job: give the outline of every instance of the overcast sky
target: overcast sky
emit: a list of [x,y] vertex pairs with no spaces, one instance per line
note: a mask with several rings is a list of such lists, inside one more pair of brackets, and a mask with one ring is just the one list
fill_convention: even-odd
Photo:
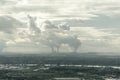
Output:
[[[118,0],[0,0],[0,51],[9,52],[22,52],[26,53],[33,52],[49,52],[51,44],[55,46],[61,45],[60,51],[68,51],[69,53],[71,47],[66,45],[62,45],[64,44],[59,42],[62,41],[63,37],[69,38],[68,42],[64,43],[65,44],[69,44],[71,43],[75,45],[77,43],[69,39],[71,39],[76,36],[77,36],[76,40],[80,40],[81,44],[78,50],[80,52],[120,52],[120,14],[120,1]],[[37,17],[37,19],[33,18],[33,22],[36,21],[36,25],[31,25],[34,27],[30,27],[29,19],[27,15],[29,14],[33,17]],[[67,25],[64,27],[60,28],[56,27],[56,25],[60,25],[61,24]],[[68,30],[66,26],[70,25],[70,29]],[[54,43],[48,43],[49,41],[53,40]],[[51,23],[46,22],[47,20],[51,21]],[[54,37],[52,36],[55,35]]]

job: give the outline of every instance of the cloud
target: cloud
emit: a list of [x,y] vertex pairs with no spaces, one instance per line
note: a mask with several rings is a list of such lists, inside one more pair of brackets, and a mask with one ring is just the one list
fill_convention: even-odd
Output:
[[20,6],[16,7],[18,6],[11,8],[11,10],[18,13],[19,12],[36,12],[47,13],[45,12],[49,13],[53,13],[57,12],[57,9],[53,8],[49,6],[45,6],[35,5],[30,5],[26,6]]
[[[24,12],[29,13],[30,13],[34,15],[34,13],[41,13],[36,15],[43,16],[39,14],[43,14],[43,13],[47,15],[47,14],[51,14],[46,18],[72,18],[74,19],[78,18],[83,20],[86,19],[90,19],[94,17],[98,14],[103,15],[110,15],[110,16],[114,15],[118,15],[120,12],[120,5],[119,7],[120,1],[106,0],[102,1],[90,0],[84,0],[86,1],[81,0],[77,1],[71,0],[60,0],[62,1],[54,0],[51,1],[47,0],[43,1],[39,0],[6,0],[4,1],[2,0],[1,3],[3,2],[8,3],[12,3],[8,5],[5,5],[2,10],[4,9],[4,12],[13,13],[11,14],[16,13]],[[44,17],[45,19],[46,17],[46,16]]]
[[[3,37],[4,36],[5,37],[7,45],[6,49],[7,51],[8,47],[10,52],[10,47],[14,50],[15,46],[20,52],[22,50],[26,52],[27,52],[28,49],[32,49],[32,47],[34,52],[36,50],[37,52],[41,51],[38,49],[41,49],[46,48],[48,52],[50,48],[53,52],[55,52],[59,51],[63,51],[63,47],[67,49],[70,48],[70,50],[74,51],[78,50],[78,51],[82,50],[87,51],[101,51],[99,50],[104,49],[106,51],[112,48],[112,50],[116,48],[116,49],[119,48],[119,35],[115,33],[113,34],[109,29],[107,32],[107,29],[103,28],[102,29],[93,27],[73,27],[69,26],[66,22],[63,21],[63,23],[60,22],[56,24],[54,24],[54,21],[48,21],[48,20],[43,22],[42,25],[37,25],[34,19],[36,19],[35,18],[31,16],[30,15],[28,19],[29,21],[30,19],[29,24],[32,24],[26,27],[22,28],[17,28],[17,32],[11,35],[12,37],[13,38],[9,38],[6,34],[6,38],[4,33]],[[25,49],[27,50],[23,50],[23,47],[27,48]]]
[[22,25],[22,23],[16,19],[12,17],[8,16],[0,16],[0,31],[7,33],[11,33],[15,32],[17,27]]
[[[81,41],[82,45],[82,47],[81,48],[85,50],[90,51],[91,48],[91,51],[101,51],[99,50],[104,49],[105,52],[108,51],[108,48],[110,52],[111,51],[115,52],[120,51],[118,49],[120,48],[119,45],[120,44],[119,39],[120,35],[115,33],[113,33],[110,31],[106,31],[107,29],[104,31],[98,28],[90,27],[78,27],[76,28],[75,27],[71,28],[72,33],[73,32],[76,32],[76,34],[79,34],[79,37]],[[118,51],[115,51],[116,50]]]
[[83,26],[82,27],[84,26],[85,27],[94,27],[103,29],[106,28],[114,28],[112,27],[119,29],[119,26],[120,22],[119,24],[120,16],[116,16],[115,18],[115,16],[111,16],[110,18],[110,16],[102,15],[96,15],[98,16],[91,18],[93,19],[81,20],[77,19],[79,20],[76,19],[67,19],[55,21],[56,22],[54,23],[59,22],[65,21],[66,22],[73,27]]
[[[78,48],[81,44],[79,39],[76,37],[74,36],[76,35],[69,34],[68,24],[63,24],[63,22],[61,26],[67,27],[65,28],[61,27],[60,29],[58,26],[59,25],[54,25],[53,23],[49,21],[45,21],[41,27],[39,28],[37,27],[33,17],[29,16],[28,17],[30,21],[29,22],[30,26],[27,27],[22,29],[19,29],[19,32],[15,35],[17,36],[14,41],[16,46],[18,44],[19,47],[21,45],[25,47],[26,46],[25,43],[27,44],[27,43],[31,44],[31,47],[37,47],[35,46],[41,47],[41,46],[51,48],[52,51],[55,52],[59,52],[59,50],[62,46],[66,45],[76,52]],[[35,30],[40,30],[40,32],[38,31]],[[27,46],[29,47],[29,45]],[[32,46],[33,44],[34,46]]]
[[1,0],[0,3],[0,5],[9,5],[16,4],[18,2],[15,0]]
[[4,51],[2,50],[5,49],[7,45],[7,42],[12,41],[14,40],[16,35],[15,34],[17,30],[18,27],[22,26],[22,23],[16,19],[10,16],[5,15],[1,15],[3,16],[0,16],[0,51]]
[[42,31],[53,30],[55,30],[59,28],[51,22],[52,21],[47,20],[45,21],[40,25],[42,26],[40,26]]
[[70,25],[68,25],[68,24],[64,22],[64,23],[59,24],[58,27],[59,29],[64,30],[70,30]]
[[[14,44],[15,45],[11,47],[15,47],[20,48],[26,46],[28,50],[30,46],[34,44],[33,48],[36,48],[36,46],[48,48],[47,50],[48,50],[50,46],[54,46],[56,51],[58,47],[77,47],[77,42],[79,45],[78,45],[79,47],[82,42],[82,45],[80,49],[82,49],[85,51],[95,50],[96,49],[97,51],[110,49],[112,51],[113,49],[116,50],[115,47],[119,48],[119,25],[120,1],[110,0],[103,0],[99,1],[93,0],[80,0],[76,1],[72,0],[59,0],[61,1],[55,0],[5,0],[1,0],[0,3],[0,14],[8,14],[12,16],[1,16],[0,19],[0,30],[1,35],[0,36],[4,39],[3,42],[8,43],[9,43],[9,47]],[[29,26],[27,25],[24,27],[22,26],[20,21],[17,20],[22,20],[23,24],[27,23],[28,19],[25,15],[30,14],[31,16],[35,16],[39,17],[39,20],[38,20],[34,21],[35,20],[30,19],[31,24]],[[72,31],[72,27],[80,27]],[[36,23],[36,21],[39,21],[37,26],[32,23]],[[41,21],[46,20],[48,21],[43,22]],[[75,38],[75,36],[76,35],[79,37]],[[66,43],[64,42],[63,44],[63,40],[67,42]],[[73,43],[69,43],[73,41]],[[2,43],[2,38],[1,41]],[[16,47],[19,46],[21,47]]]

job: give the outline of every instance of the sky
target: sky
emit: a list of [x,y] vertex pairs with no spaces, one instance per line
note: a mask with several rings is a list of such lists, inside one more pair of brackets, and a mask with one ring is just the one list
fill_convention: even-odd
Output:
[[34,53],[47,52],[51,52],[53,46],[53,51],[57,51],[59,48],[61,53],[62,52],[69,52],[73,51],[84,52],[120,52],[120,22],[120,1],[118,0],[0,0],[0,51],[3,52],[9,52]]

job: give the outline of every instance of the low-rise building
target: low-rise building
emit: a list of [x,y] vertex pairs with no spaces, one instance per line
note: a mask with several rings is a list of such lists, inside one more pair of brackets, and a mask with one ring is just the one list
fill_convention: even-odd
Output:
[[54,80],[82,80],[79,78],[54,78]]

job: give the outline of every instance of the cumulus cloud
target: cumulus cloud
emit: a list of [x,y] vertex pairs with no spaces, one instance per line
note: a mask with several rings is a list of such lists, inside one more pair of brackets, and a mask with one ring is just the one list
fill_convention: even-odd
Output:
[[47,20],[45,21],[40,25],[42,26],[40,26],[42,31],[53,30],[55,30],[59,28],[51,22],[52,21]]
[[62,23],[58,25],[58,28],[64,30],[70,30],[70,26],[66,23]]

